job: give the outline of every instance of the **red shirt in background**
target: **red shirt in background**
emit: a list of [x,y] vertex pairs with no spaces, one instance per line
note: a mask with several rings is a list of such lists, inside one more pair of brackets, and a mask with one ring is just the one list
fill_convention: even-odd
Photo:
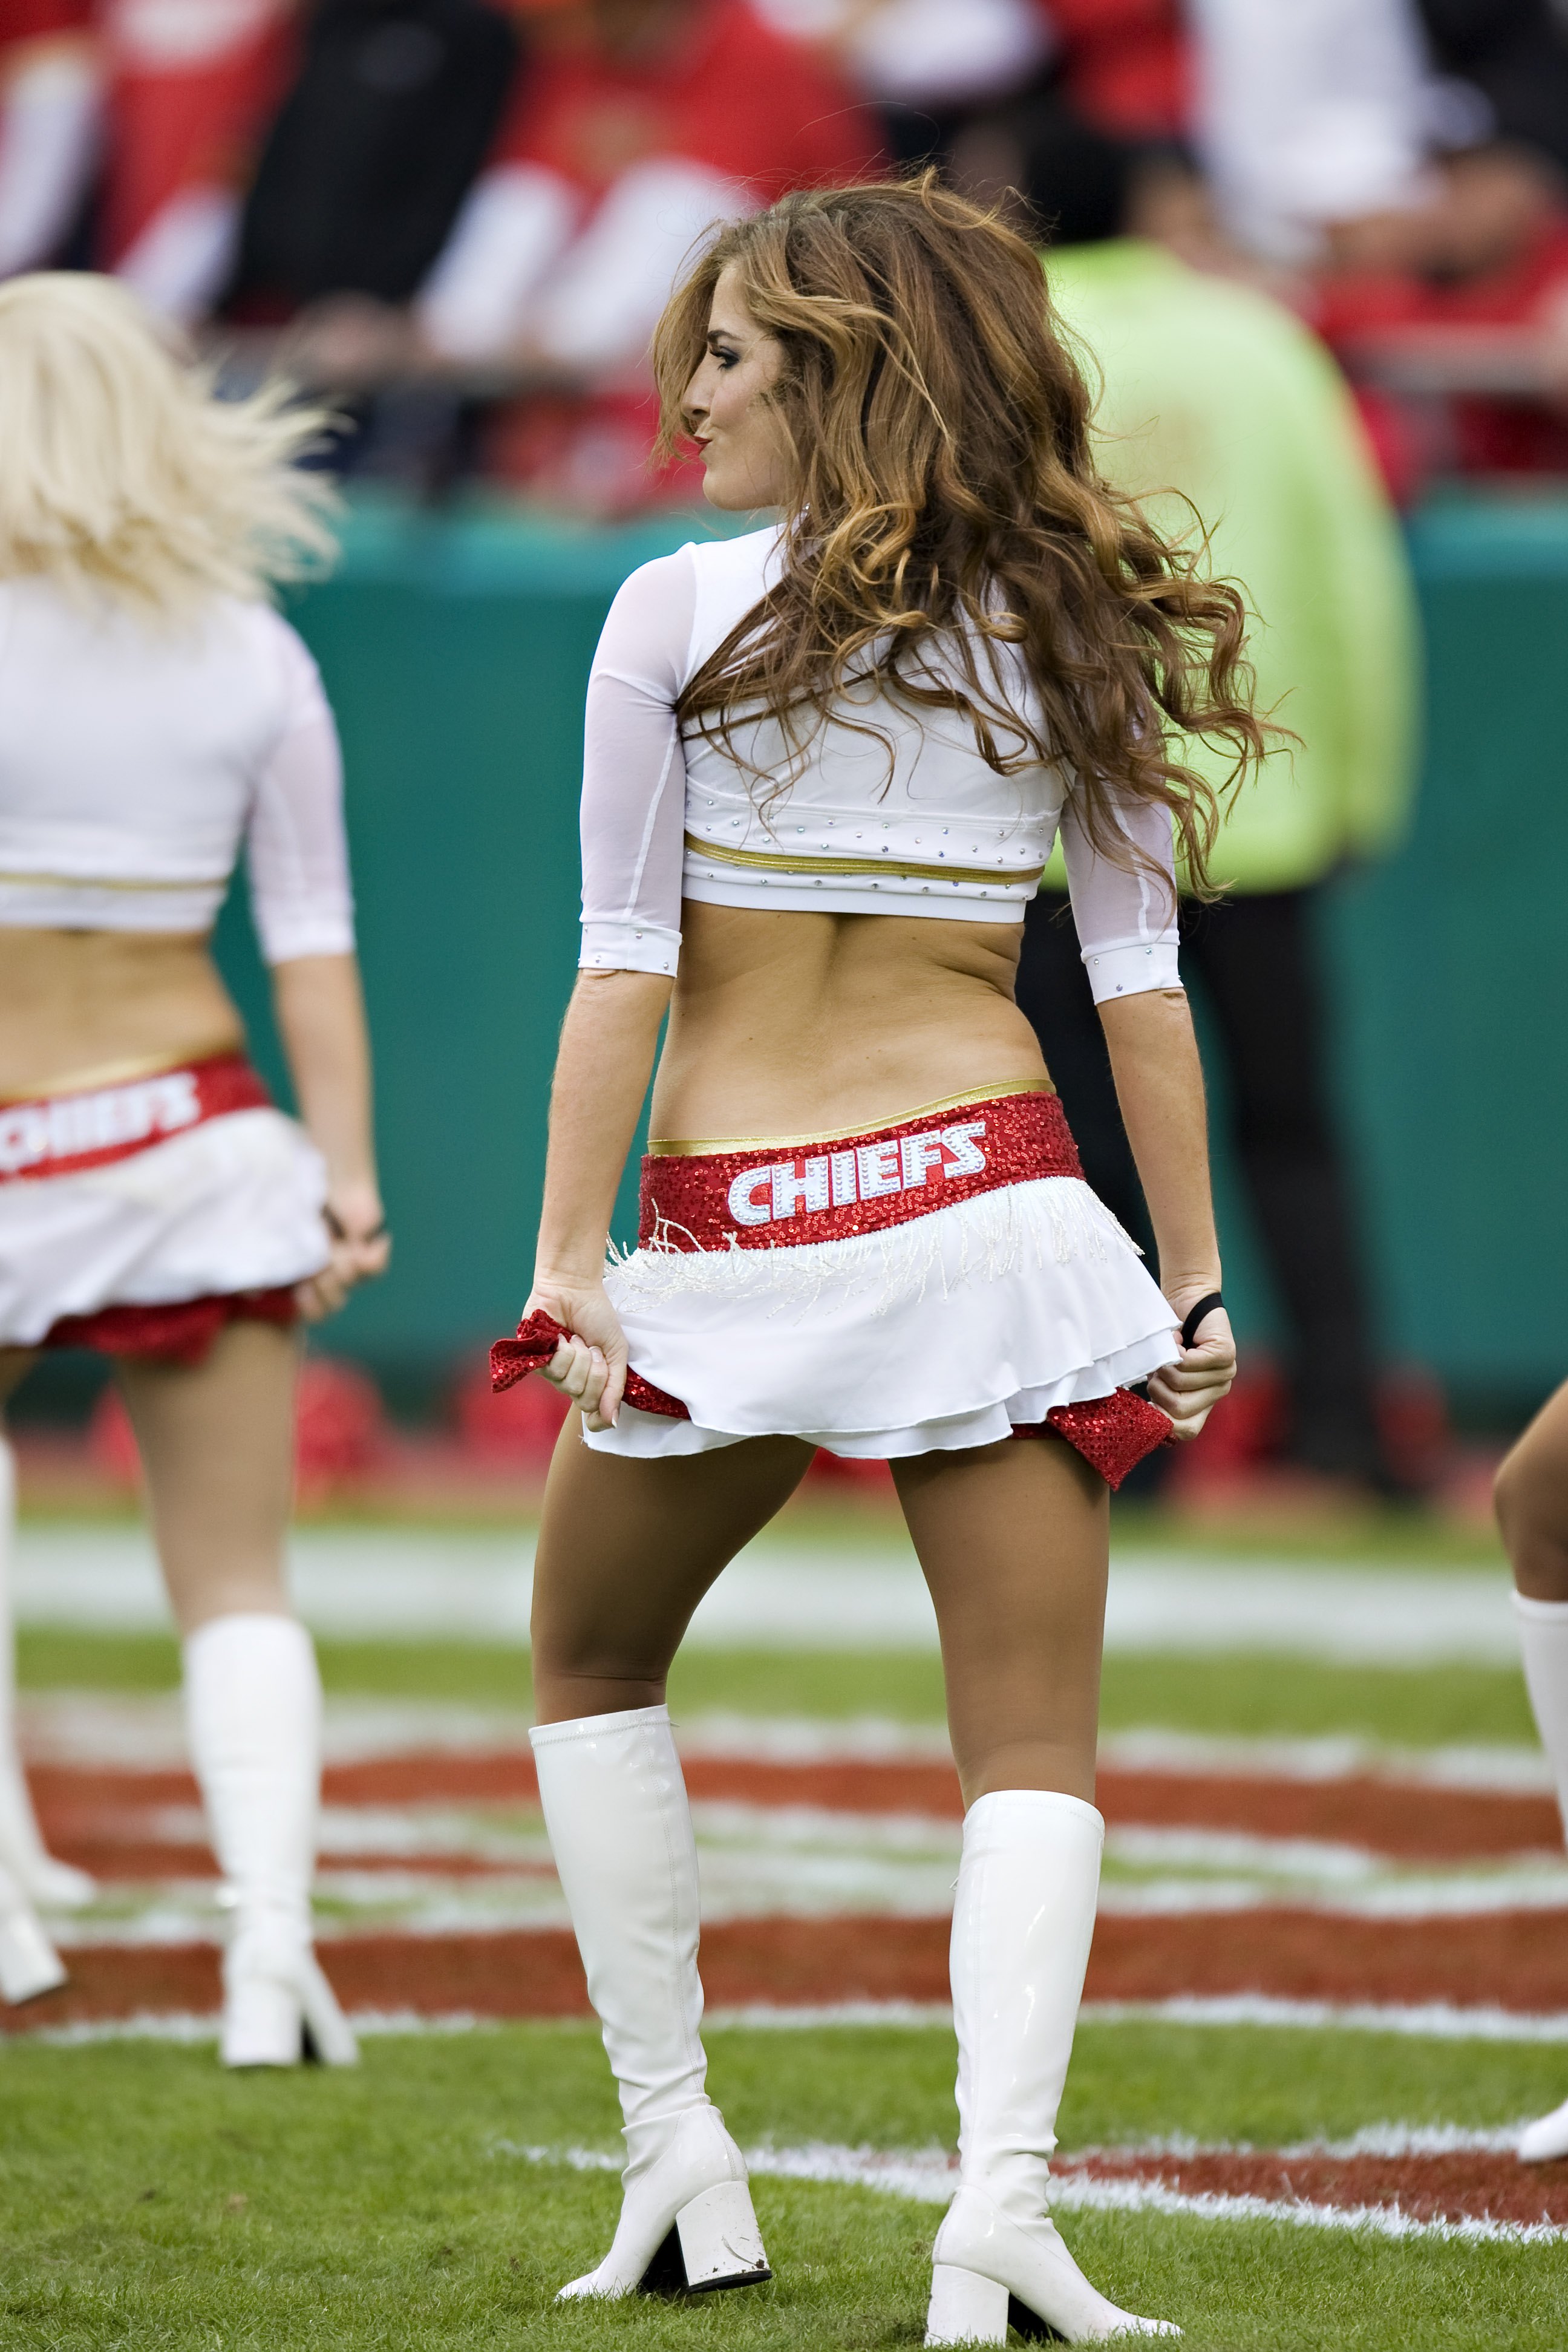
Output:
[[[1310,319],[1328,341],[1352,361],[1356,339],[1399,328],[1525,327],[1541,323],[1568,291],[1568,214],[1545,218],[1510,264],[1479,277],[1450,283],[1406,274],[1350,274],[1323,279]],[[1535,402],[1464,394],[1451,404],[1454,446],[1449,457],[1463,472],[1568,472],[1568,419]]]
[[[557,174],[588,198],[586,218],[619,176],[637,165],[666,158],[697,164],[733,181],[764,205],[795,187],[854,181],[876,174],[885,162],[877,121],[829,66],[764,25],[742,0],[706,0],[662,57],[628,63],[606,57],[585,37],[578,46],[538,47],[525,69],[490,160],[491,165],[532,165]],[[500,477],[553,500],[616,511],[669,498],[689,503],[700,497],[700,468],[683,459],[654,475],[643,464],[658,419],[650,388],[603,392],[580,398],[542,394],[514,404],[495,418],[487,442],[490,466]]]
[[[1097,128],[1114,134],[1141,139],[1178,137],[1190,128],[1193,101],[1193,72],[1190,44],[1177,0],[1041,0],[1042,12],[1059,39],[1063,89],[1083,116]],[[1256,0],[1258,6],[1273,5],[1273,0]]]
[[556,172],[589,194],[600,194],[629,165],[657,156],[685,157],[751,186],[765,203],[795,186],[857,179],[877,169],[883,157],[876,121],[829,68],[767,27],[741,0],[710,0],[665,56],[629,64],[607,58],[591,46],[537,53],[520,79],[517,98],[499,137],[491,163],[531,163]]
[[99,257],[103,267],[115,268],[171,200],[192,187],[242,185],[290,64],[291,0],[105,0],[100,13],[110,72],[108,135]]
[[93,15],[92,0],[0,0],[0,56],[7,48],[24,43],[89,31]]

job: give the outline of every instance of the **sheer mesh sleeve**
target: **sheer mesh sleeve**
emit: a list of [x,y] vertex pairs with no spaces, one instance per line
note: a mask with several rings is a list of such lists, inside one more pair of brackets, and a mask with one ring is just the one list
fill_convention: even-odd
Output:
[[583,929],[582,968],[675,974],[679,954],[687,773],[674,705],[682,685],[695,609],[695,568],[689,548],[641,567],[624,583],[608,614],[593,666],[587,694],[582,812]]
[[1153,863],[1153,870],[1140,862],[1130,871],[1097,852],[1088,838],[1070,793],[1059,827],[1075,923],[1095,1003],[1141,992],[1179,988],[1177,909],[1171,817],[1165,806],[1143,801],[1116,803],[1116,816],[1130,845]]
[[351,953],[354,946],[353,904],[342,811],[342,761],[335,724],[313,659],[291,628],[269,613],[265,621],[276,633],[285,700],[284,725],[258,780],[247,833],[247,860],[253,919],[264,958],[270,966],[305,956]]

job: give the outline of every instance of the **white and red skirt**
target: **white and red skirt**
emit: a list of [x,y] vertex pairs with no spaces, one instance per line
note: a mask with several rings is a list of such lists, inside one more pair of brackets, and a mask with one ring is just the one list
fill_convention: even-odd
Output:
[[264,1086],[243,1055],[226,1055],[78,1092],[0,1104],[0,1347],[73,1346],[198,1361],[224,1323],[241,1316],[288,1323],[295,1318],[294,1286],[328,1262],[324,1163],[300,1127],[272,1106]]
[[[894,1458],[1052,1432],[1076,1444],[1113,1483],[1170,1433],[1169,1420],[1128,1388],[1178,1355],[1173,1313],[1126,1234],[1088,1186],[1058,1097],[1040,1083],[935,1105],[868,1133],[759,1143],[655,1147],[643,1164],[639,1248],[607,1267],[605,1287],[626,1331],[632,1376],[616,1428],[585,1436],[597,1452],[643,1457],[695,1454],[762,1434],[789,1434],[843,1456]],[[500,1387],[551,1359],[559,1328],[537,1316],[491,1352]]]

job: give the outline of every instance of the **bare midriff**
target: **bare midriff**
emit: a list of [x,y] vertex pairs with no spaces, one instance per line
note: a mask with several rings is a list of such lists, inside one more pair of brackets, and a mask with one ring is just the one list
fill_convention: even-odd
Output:
[[94,1086],[244,1047],[244,1029],[202,935],[0,928],[0,1102]]
[[733,908],[684,902],[681,960],[653,1096],[651,1134],[660,1139],[754,1139],[867,1129],[982,1086],[1037,1083],[1047,1075],[1034,1031],[1013,1000],[1023,925],[875,915],[838,915]]

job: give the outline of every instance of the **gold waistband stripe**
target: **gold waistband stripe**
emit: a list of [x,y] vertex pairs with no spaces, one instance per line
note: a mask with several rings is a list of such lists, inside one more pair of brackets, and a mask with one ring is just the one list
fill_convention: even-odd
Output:
[[214,1059],[245,1054],[244,1037],[229,1037],[174,1054],[167,1052],[99,1065],[37,1083],[0,1098],[0,1111],[20,1104],[75,1096],[188,1068]]
[[1042,1078],[988,1084],[877,1119],[862,1120],[853,1127],[790,1136],[752,1136],[695,1140],[649,1139],[648,1157],[723,1155],[743,1152],[788,1152],[813,1146],[846,1140],[928,1118],[968,1106],[1010,1097],[1037,1094],[1054,1095],[1057,1090],[1047,1076]]
[[934,880],[997,887],[1037,887],[1045,870],[1043,866],[1009,868],[972,867],[946,863],[930,864],[889,858],[812,856],[744,849],[704,840],[688,831],[684,843],[689,853],[744,870],[849,879],[877,876],[906,880]]

